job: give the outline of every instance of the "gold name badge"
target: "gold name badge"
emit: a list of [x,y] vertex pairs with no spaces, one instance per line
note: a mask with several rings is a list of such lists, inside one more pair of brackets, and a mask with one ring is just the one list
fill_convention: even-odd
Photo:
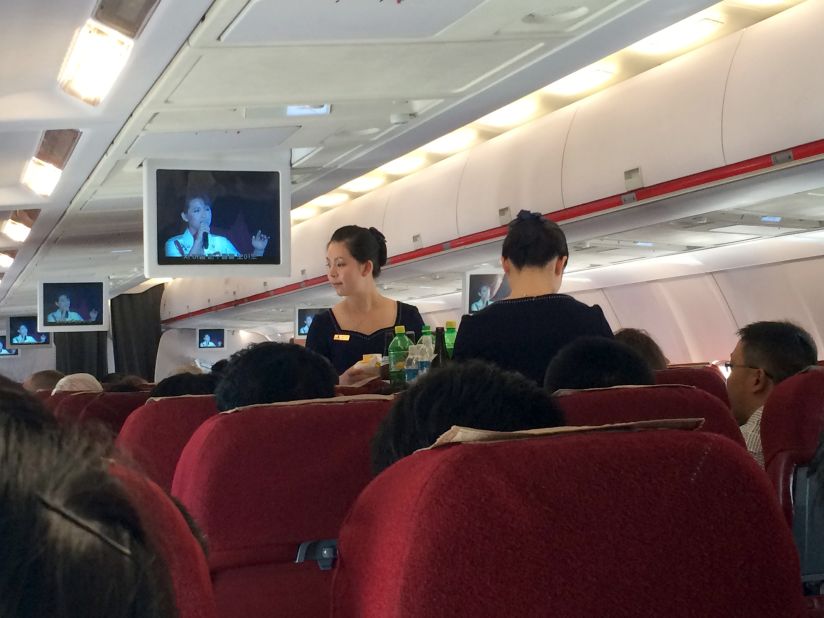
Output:
[[350,339],[350,335],[346,334],[335,334],[333,338],[334,341],[349,341]]

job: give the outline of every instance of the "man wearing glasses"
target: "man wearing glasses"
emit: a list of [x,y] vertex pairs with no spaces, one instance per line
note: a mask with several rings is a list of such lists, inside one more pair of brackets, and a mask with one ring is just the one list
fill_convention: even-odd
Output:
[[816,344],[806,331],[790,322],[778,321],[763,321],[749,324],[738,331],[739,340],[726,365],[730,372],[727,381],[727,388],[733,415],[739,424],[748,450],[763,468],[764,462],[760,431],[761,417],[764,405],[774,386],[794,374],[817,362]]

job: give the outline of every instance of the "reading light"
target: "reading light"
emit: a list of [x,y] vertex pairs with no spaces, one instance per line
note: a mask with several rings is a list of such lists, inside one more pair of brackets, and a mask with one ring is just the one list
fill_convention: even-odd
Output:
[[0,253],[0,268],[8,269],[14,262],[14,258],[9,255],[4,253]]
[[583,94],[593,90],[605,84],[615,76],[617,68],[613,62],[601,61],[588,66],[550,84],[542,89],[545,93],[561,96],[574,96]]
[[133,47],[132,39],[90,18],[77,32],[62,65],[58,78],[59,86],[68,93],[92,105],[97,105],[107,95],[126,63]]
[[357,193],[365,193],[373,190],[386,183],[386,179],[383,175],[370,174],[355,179],[345,184],[340,187],[342,190]]
[[497,110],[477,120],[477,123],[481,125],[499,129],[509,129],[524,123],[532,118],[538,112],[539,106],[537,98],[533,96],[528,96],[516,101]]
[[307,204],[291,210],[290,216],[292,222],[301,222],[310,219],[318,214],[318,209]]
[[62,174],[62,170],[49,163],[43,161],[33,156],[26,165],[21,180],[21,182],[35,193],[46,198],[51,195],[60,179]]
[[761,221],[765,223],[779,223],[783,220],[781,216],[761,216]]
[[399,176],[409,174],[425,166],[427,162],[425,155],[419,154],[410,154],[389,162],[377,169],[380,171],[390,175]]
[[474,129],[467,127],[463,127],[431,142],[421,149],[432,154],[443,155],[450,155],[459,152],[468,148],[474,144],[478,137],[478,133]]
[[721,20],[699,15],[681,21],[651,35],[628,47],[629,51],[650,55],[658,55],[676,52],[696,45],[713,34],[724,25]]
[[349,195],[341,192],[332,192],[318,197],[311,201],[308,205],[324,208],[329,208],[341,205],[342,204],[349,200]]
[[7,219],[0,227],[0,232],[12,240],[18,242],[24,242],[27,238],[31,230],[29,226],[11,219]]

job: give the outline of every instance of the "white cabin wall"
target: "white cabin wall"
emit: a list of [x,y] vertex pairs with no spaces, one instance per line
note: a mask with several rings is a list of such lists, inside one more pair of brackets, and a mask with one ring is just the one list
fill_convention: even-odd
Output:
[[[611,329],[615,332],[624,326],[613,308],[609,299],[604,290],[599,289],[597,290],[590,290],[571,293],[569,295],[583,303],[590,306],[598,305],[602,310],[607,321]],[[566,293],[562,284],[560,293]]]
[[163,333],[159,343],[154,376],[155,383],[173,374],[179,367],[192,364],[197,360],[201,360],[210,364],[216,362],[253,343],[257,343],[268,340],[265,336],[259,333],[243,330],[227,329],[225,335],[224,348],[217,349],[197,348],[197,329],[170,329]]
[[0,356],[0,374],[15,381],[22,382],[33,373],[42,370],[54,370],[56,366],[56,349],[53,345],[42,347],[20,347],[18,355],[14,356]]

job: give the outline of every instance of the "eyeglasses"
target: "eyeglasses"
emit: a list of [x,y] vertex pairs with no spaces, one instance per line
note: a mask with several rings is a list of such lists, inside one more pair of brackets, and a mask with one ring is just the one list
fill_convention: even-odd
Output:
[[759,369],[764,372],[765,375],[772,380],[772,377],[769,372],[760,367],[753,366],[742,364],[736,364],[731,361],[727,361],[722,365],[729,371],[735,368],[740,368]]

